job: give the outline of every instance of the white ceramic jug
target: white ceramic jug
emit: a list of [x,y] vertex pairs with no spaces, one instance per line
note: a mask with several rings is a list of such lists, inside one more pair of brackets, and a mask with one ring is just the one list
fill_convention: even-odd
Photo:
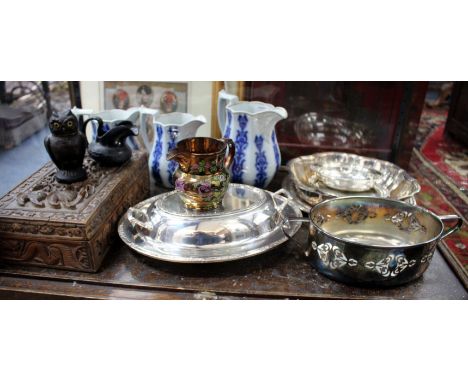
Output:
[[284,108],[261,102],[254,101],[250,102],[240,101],[237,97],[220,90],[218,100],[218,121],[223,137],[232,139],[235,143],[235,150],[234,160],[231,170],[231,181],[235,183],[242,183],[264,188],[270,183],[281,163],[281,157],[275,131],[275,126],[278,121],[287,118],[287,112]]
[[[133,107],[126,110],[116,109],[105,110],[95,113],[90,109],[81,109],[74,107],[71,111],[76,116],[87,116],[90,118],[101,118],[103,121],[103,131],[106,132],[115,126],[117,122],[125,120],[130,121],[135,125],[141,115],[141,111],[146,109],[142,107]],[[97,134],[98,124],[97,120],[93,120],[87,126],[91,126],[84,132],[89,142],[90,143],[95,142]],[[128,138],[130,145],[133,149],[139,149],[138,144],[133,136]]]
[[173,175],[177,167],[177,162],[173,160],[169,162],[166,158],[168,150],[175,149],[177,143],[181,140],[195,136],[197,131],[200,126],[206,123],[205,117],[201,115],[197,116],[187,113],[173,112],[175,113],[160,114],[159,110],[144,109],[141,114],[150,114],[154,117],[152,126],[154,130],[153,141],[149,142],[146,126],[142,120],[140,125],[145,127],[141,129],[141,135],[149,153],[149,167],[152,178],[158,184],[168,188],[173,187]]

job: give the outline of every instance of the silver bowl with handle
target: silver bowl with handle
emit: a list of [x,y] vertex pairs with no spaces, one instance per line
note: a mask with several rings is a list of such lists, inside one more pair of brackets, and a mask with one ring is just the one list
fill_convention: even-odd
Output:
[[[437,243],[460,228],[463,222],[462,218],[456,215],[438,216],[426,209],[399,201],[385,198],[359,196],[330,199],[320,203],[311,209],[309,218],[289,219],[290,222],[305,221],[309,223],[309,236],[306,254],[316,269],[334,280],[346,283],[380,287],[387,287],[401,285],[416,279],[424,273],[430,264]],[[446,230],[444,223],[453,220],[457,221],[454,226]]]

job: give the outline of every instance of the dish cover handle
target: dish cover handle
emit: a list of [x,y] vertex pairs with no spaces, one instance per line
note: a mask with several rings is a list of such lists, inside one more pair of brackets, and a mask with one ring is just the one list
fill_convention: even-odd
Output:
[[274,197],[273,200],[277,212],[281,214],[283,210],[289,202],[294,202],[291,193],[285,189],[282,188],[273,193],[274,196],[281,196],[285,197],[285,198],[279,206],[276,203],[276,201]]
[[286,218],[282,225],[282,230],[285,236],[293,242],[297,248],[298,248],[307,256],[309,255],[303,244],[299,243],[295,238],[288,233],[288,231],[290,227],[290,223],[293,222],[298,222],[302,224],[305,223],[309,223],[309,218],[307,217],[288,217],[290,218]]
[[452,227],[443,233],[440,239],[444,239],[444,238],[460,229],[463,223],[463,219],[457,215],[445,215],[443,216],[439,216],[439,218],[444,224],[444,228],[445,226],[445,222],[448,221],[453,220],[457,220],[457,221],[456,225]]
[[127,214],[127,218],[129,222],[132,226],[134,228],[138,228],[145,231],[150,232],[153,228],[153,226],[146,213],[138,209],[131,207],[130,207]]
[[280,189],[273,193],[273,195],[277,195],[284,196],[287,200],[285,204],[284,202],[281,206],[280,211],[285,207],[288,202],[292,204],[302,211],[308,213],[308,211],[304,211],[302,207],[295,201],[293,195],[287,190],[283,188]]
[[284,196],[285,199],[280,206],[276,206],[276,202],[274,202],[277,209],[278,215],[282,218],[281,227],[283,232],[285,236],[293,242],[299,248],[303,251],[304,250],[303,246],[288,233],[288,231],[290,228],[290,223],[292,222],[309,223],[309,217],[285,217],[281,212],[288,203],[296,204],[291,193],[287,190],[282,188],[273,193],[274,196],[279,195]]

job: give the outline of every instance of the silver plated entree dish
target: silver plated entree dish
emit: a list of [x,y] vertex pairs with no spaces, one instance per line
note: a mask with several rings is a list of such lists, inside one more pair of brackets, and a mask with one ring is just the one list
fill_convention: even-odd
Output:
[[300,222],[288,222],[288,218],[297,218],[302,216],[300,209],[286,197],[280,195],[281,191],[274,193],[250,186],[231,183],[220,207],[209,211],[188,210],[176,192],[170,192],[158,195],[144,201],[129,209],[121,219],[118,230],[120,236],[124,242],[138,253],[160,260],[182,263],[210,263],[236,260],[253,256],[270,250],[285,242],[299,230]]
[[327,152],[295,158],[288,163],[288,168],[297,189],[306,196],[312,197],[320,195],[327,197],[362,196],[382,197],[399,200],[410,198],[420,191],[420,184],[405,171],[392,163],[374,158],[365,157],[353,154],[336,152]]

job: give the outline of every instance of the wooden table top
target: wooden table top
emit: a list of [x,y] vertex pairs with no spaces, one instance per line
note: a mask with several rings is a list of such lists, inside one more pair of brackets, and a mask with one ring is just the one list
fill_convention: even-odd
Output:
[[[86,273],[34,267],[23,267],[16,265],[0,264],[0,298],[43,298],[138,299],[243,299],[259,298],[318,299],[468,299],[468,293],[439,252],[435,253],[430,266],[421,278],[407,285],[395,288],[379,289],[354,287],[332,281],[315,270],[296,243],[290,241],[272,251],[248,259],[225,263],[192,265],[167,263],[147,258],[136,253],[127,247],[117,238],[110,249],[98,273]],[[307,229],[303,226],[295,237],[298,242],[306,243]]]
[[[416,281],[401,287],[382,289],[359,288],[337,283],[318,273],[309,263],[295,243],[290,242],[270,252],[252,258],[234,262],[202,265],[171,264],[143,257],[128,248],[117,238],[99,271],[95,274],[30,267],[24,268],[14,265],[0,265],[0,298],[81,298],[104,299],[110,298],[127,299],[194,299],[211,298],[215,299],[246,298],[266,298],[355,299],[468,299],[468,294],[439,252],[435,253],[431,265],[421,278]],[[296,236],[296,240],[305,240],[307,236],[306,228],[302,228]]]

